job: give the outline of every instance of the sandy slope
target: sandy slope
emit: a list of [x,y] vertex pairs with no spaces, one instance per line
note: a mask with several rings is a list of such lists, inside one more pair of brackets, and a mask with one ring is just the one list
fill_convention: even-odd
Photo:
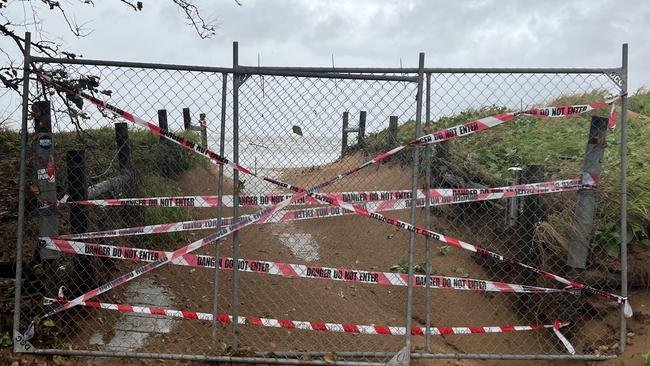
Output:
[[[349,216],[286,224],[257,225],[241,231],[240,257],[246,258],[386,271],[407,255],[408,235],[396,228],[361,217]],[[406,288],[338,283],[314,279],[293,279],[242,273],[240,290],[239,314],[302,320],[375,324],[404,325]],[[339,334],[269,329],[240,326],[239,343],[245,351],[270,350],[356,351],[399,350],[403,341],[401,337]],[[472,326],[521,324],[522,320],[509,311],[510,301],[507,294],[485,294],[435,289],[432,293],[431,319],[435,326]],[[446,353],[466,352],[535,353],[562,352],[560,348],[549,349],[556,341],[551,332],[526,332],[498,335],[463,335],[432,338],[432,351]],[[152,274],[153,280],[165,286],[173,294],[175,308],[210,312],[214,271],[184,267],[169,267]],[[186,320],[175,320],[170,333],[150,337],[142,350],[169,353],[211,353],[210,323]],[[379,167],[371,167],[331,187],[330,191],[410,188],[410,171],[393,164]],[[633,297],[637,316],[630,323],[630,330],[635,333],[630,346],[622,358],[626,365],[640,364],[640,354],[649,350],[647,327],[650,316],[650,297],[648,293],[640,293]],[[468,253],[455,250],[445,256],[439,255],[437,243],[432,243],[433,265],[441,274],[454,275],[452,268],[461,267],[473,278],[490,278]],[[293,183],[308,186],[358,164],[363,157],[355,156],[323,167],[285,171],[282,178]],[[216,175],[214,171],[200,168],[186,173],[180,180],[186,194],[216,194]],[[310,262],[300,258],[282,239],[282,235],[309,234],[311,240],[301,240],[306,245],[312,241],[317,243],[318,259]],[[232,312],[232,272],[220,272],[219,312]],[[418,361],[417,364],[481,365],[522,364],[522,361],[450,361]],[[414,324],[422,323],[425,316],[422,289],[415,289]],[[612,332],[618,319],[614,316],[587,326],[598,332]],[[230,328],[219,326],[217,350],[230,344]],[[416,240],[416,262],[423,262],[423,239]],[[209,217],[215,214],[210,208],[196,211],[196,217]],[[576,362],[525,362],[540,365],[572,365]],[[138,361],[139,364],[188,364],[184,362]],[[83,359],[58,359],[63,364],[83,364]],[[230,239],[222,247],[222,255],[231,255]],[[204,232],[195,232],[187,235],[187,242],[201,237]],[[399,218],[408,220],[408,209],[393,213]],[[444,220],[434,219],[433,227],[445,227]],[[416,349],[422,349],[422,339],[414,338]],[[107,360],[105,365],[122,364],[120,360]],[[214,254],[214,246],[201,252]],[[230,191],[232,187],[228,182],[225,188]],[[255,184],[250,179],[246,185]]]

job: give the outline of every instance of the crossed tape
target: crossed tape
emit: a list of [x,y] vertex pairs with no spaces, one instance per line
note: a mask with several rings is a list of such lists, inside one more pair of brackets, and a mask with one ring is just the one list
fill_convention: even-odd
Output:
[[[309,195],[315,198],[357,213],[449,244],[473,252],[524,268],[553,280],[625,305],[625,316],[632,316],[632,310],[627,298],[580,283],[522,263],[513,258],[508,258],[478,246],[388,217],[339,200],[326,194],[316,193],[317,190],[330,185],[369,166],[383,161],[407,147],[441,142],[465,136],[488,129],[512,120],[521,115],[540,115],[532,110],[520,112],[505,113],[483,118],[426,135],[381,154],[357,167],[329,179],[307,190],[267,177],[258,176],[246,168],[223,157],[210,150],[172,133],[68,85],[54,80],[41,72],[37,72],[37,76],[44,81],[67,93],[72,93],[91,102],[101,109],[108,110],[129,121],[149,129],[152,133],[174,142],[186,149],[207,157],[214,163],[229,166],[241,172],[296,192],[292,197],[253,215],[255,221],[261,221],[278,210],[284,208],[291,202]],[[198,241],[192,243],[172,253],[173,257],[163,259],[146,265],[119,277],[45,314],[45,318],[79,304],[85,301],[163,265],[182,255],[195,250],[250,224],[252,220],[243,217],[238,223]],[[561,114],[546,117],[565,117],[590,111],[612,103],[622,96],[618,96],[605,102],[564,108]]]

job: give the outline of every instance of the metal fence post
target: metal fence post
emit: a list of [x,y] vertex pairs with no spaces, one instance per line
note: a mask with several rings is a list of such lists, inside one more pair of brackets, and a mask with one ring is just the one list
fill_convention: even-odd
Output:
[[345,156],[347,148],[348,140],[348,124],[349,112],[345,111],[347,112],[343,112],[342,121],[342,136],[341,155],[341,159]]
[[[233,42],[233,141],[233,162],[239,164],[239,95],[240,75],[237,70],[238,62],[238,42]],[[239,232],[237,231],[232,234],[233,273],[232,314],[233,319],[238,319],[239,298],[238,290],[239,268]],[[233,169],[233,223],[239,219],[239,198],[240,192],[239,175],[239,171]],[[237,321],[233,321],[232,328],[232,344],[233,350],[237,350],[238,336],[238,326]]]
[[[215,264],[214,279],[213,307],[212,312],[213,316],[212,323],[212,340],[213,352],[217,353],[217,323],[218,303],[219,281],[221,240],[217,240],[215,244],[215,254],[216,260]],[[221,117],[219,154],[224,157],[225,141],[226,104],[227,102],[227,74],[223,73],[222,77]],[[218,197],[217,220],[217,230],[220,230],[221,226],[223,192],[224,174],[224,168],[221,163],[218,168]]]
[[[430,285],[431,267],[430,238],[425,236],[425,274],[426,278],[425,287],[425,321],[426,325],[425,342],[425,352],[430,353],[430,346],[430,308],[431,298]],[[424,217],[426,229],[430,229],[430,206],[429,191],[431,187],[430,177],[431,175],[431,144],[425,145],[425,153],[424,158],[425,162],[425,210]],[[431,73],[426,73],[426,98],[425,121],[425,125],[427,129],[426,133],[431,133],[428,128],[431,124],[430,113],[430,98],[431,86],[430,81]]]
[[[408,251],[408,276],[407,299],[407,315],[406,324],[405,347],[408,356],[404,361],[410,365],[411,336],[413,301],[414,267],[413,269],[414,255],[415,233],[411,231],[409,234]],[[410,222],[415,225],[417,217],[417,187],[419,171],[419,146],[416,146],[413,151],[412,187],[411,188],[411,209]],[[425,54],[420,52],[419,57],[418,86],[417,91],[416,117],[415,126],[415,134],[414,138],[418,138],[420,134],[422,107],[423,81],[423,74]]]
[[[621,162],[621,197],[620,195],[621,206],[621,295],[625,297],[628,295],[628,283],[627,272],[628,268],[627,257],[627,164],[627,108],[628,102],[626,94],[628,89],[628,44],[624,43],[622,47],[622,85],[621,92],[623,96],[621,99],[621,146],[620,150]],[[626,319],[624,313],[624,304],[621,304],[620,311],[620,343],[619,347],[621,354],[625,350],[627,331]]]
[[29,92],[30,59],[31,43],[31,33],[27,32],[25,34],[24,61],[24,65],[22,81],[22,102],[21,133],[20,137],[21,143],[20,158],[18,217],[16,233],[16,272],[13,321],[13,352],[21,352],[21,344],[16,340],[19,335],[22,295],[22,272],[23,252],[24,230],[25,206],[26,182],[27,137],[28,133],[28,114]]
[[[33,144],[34,154],[34,163],[37,175],[36,180],[38,189],[39,225],[39,236],[44,237],[50,237],[58,235],[58,217],[56,183],[56,171],[54,147],[54,141],[52,133],[50,101],[37,101],[32,106],[32,110],[34,119],[36,138]],[[59,252],[48,249],[40,248],[40,255],[41,259],[49,260],[59,258]]]

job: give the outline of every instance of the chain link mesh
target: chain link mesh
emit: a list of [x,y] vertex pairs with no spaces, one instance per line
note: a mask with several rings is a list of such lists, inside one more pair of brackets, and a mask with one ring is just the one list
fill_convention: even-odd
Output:
[[[225,135],[224,156],[230,159],[237,144],[240,164],[257,174],[307,188],[354,167],[398,144],[408,143],[415,135],[417,82],[365,80],[326,77],[248,75],[241,80],[238,96],[239,139],[233,139],[233,75],[223,73],[95,65],[65,65],[40,64],[45,71],[65,69],[67,79],[81,85],[95,75],[94,95],[154,124],[159,122],[159,109],[167,110],[168,129],[201,144],[201,132],[184,130],[183,108],[188,108],[192,126],[199,126],[199,114],[206,114],[207,147],[218,153],[220,132]],[[404,345],[404,337],[267,328],[240,323],[234,333],[232,324],[218,323],[214,339],[210,322],[78,307],[54,316],[52,324],[39,323],[33,343],[37,348],[135,353],[254,356],[333,361],[386,361]],[[218,287],[218,313],[317,322],[403,326],[407,315],[407,287],[375,285],[240,272],[235,284],[233,270],[219,270],[217,286],[212,269],[167,265],[97,297],[97,301],[212,313],[214,289]],[[481,246],[551,272],[610,290],[618,288],[619,262],[609,254],[618,245],[609,228],[618,221],[618,136],[609,132],[595,226],[596,234],[587,272],[571,270],[566,264],[567,247],[574,232],[576,192],[433,207],[430,224],[433,230]],[[84,150],[85,188],[120,177],[112,187],[93,198],[110,198],[211,195],[218,193],[218,167],[129,123],[130,161],[121,167],[114,131],[115,116],[83,102],[51,93],[58,198],[70,192],[67,159],[68,150]],[[589,129],[589,116],[555,119],[522,118],[477,135],[428,147],[433,152],[431,161],[420,160],[418,188],[424,188],[425,165],[430,164],[432,188],[474,188],[506,186],[516,179],[523,183],[579,177]],[[403,273],[408,270],[407,231],[357,215],[254,225],[242,230],[236,242],[240,258],[327,267]],[[601,101],[620,92],[604,74],[505,73],[431,73],[430,119],[423,118],[423,131],[431,132],[481,116],[541,106]],[[617,342],[612,330],[585,334],[582,330],[618,317],[618,308],[601,299],[563,294],[514,294],[431,289],[429,312],[432,326],[492,326],[549,324],[556,320],[572,321],[564,332],[580,354],[595,354],[600,346]],[[38,262],[26,272],[21,314],[21,330],[35,317],[52,308],[41,303],[42,296],[55,298],[61,285],[68,300],[143,264],[138,262],[61,253],[58,259]],[[218,217],[216,208],[105,207],[58,205],[58,235]],[[416,237],[414,271],[444,275],[548,287],[560,285],[515,267],[430,241],[431,257],[424,258],[425,239]],[[432,336],[428,346],[423,337],[413,337],[415,352],[471,354],[562,354],[566,352],[551,330],[512,333]],[[411,190],[412,152],[409,148],[386,163],[373,165],[322,190],[326,192],[352,192],[378,190]],[[91,239],[84,241],[126,247],[173,251],[210,233],[215,229]],[[292,193],[258,178],[241,174],[235,183],[231,168],[224,172],[224,195],[259,195]],[[32,206],[26,223],[25,252],[28,258],[37,251],[38,211]],[[413,326],[426,325],[425,288],[414,288]],[[227,237],[220,243],[220,256],[233,256],[233,238]],[[227,78],[224,131],[221,127],[223,78]],[[409,221],[409,209],[385,212],[387,216]],[[388,133],[390,116],[398,117],[396,135]],[[344,112],[348,120],[347,146],[342,146]],[[30,89],[40,98],[44,85],[33,81]],[[197,254],[216,255],[213,244],[198,250]],[[418,224],[424,226],[424,208],[417,208]],[[241,215],[255,212],[259,207],[240,207]],[[232,207],[221,210],[224,217],[232,217]],[[517,178],[508,167],[523,168]],[[364,115],[365,134],[358,131]],[[31,162],[28,177],[36,177]],[[94,196],[98,186],[87,191]]]

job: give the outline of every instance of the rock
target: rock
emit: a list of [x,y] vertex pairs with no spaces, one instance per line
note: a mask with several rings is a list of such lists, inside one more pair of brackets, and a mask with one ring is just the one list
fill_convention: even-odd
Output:
[[599,351],[604,354],[609,350],[609,347],[604,345],[600,345],[602,346],[598,346],[598,351]]
[[330,352],[326,354],[325,354],[323,358],[326,363],[329,364],[335,363],[338,359],[336,353]]
[[628,332],[627,335],[627,337],[634,337],[635,335],[635,333],[633,332]]

